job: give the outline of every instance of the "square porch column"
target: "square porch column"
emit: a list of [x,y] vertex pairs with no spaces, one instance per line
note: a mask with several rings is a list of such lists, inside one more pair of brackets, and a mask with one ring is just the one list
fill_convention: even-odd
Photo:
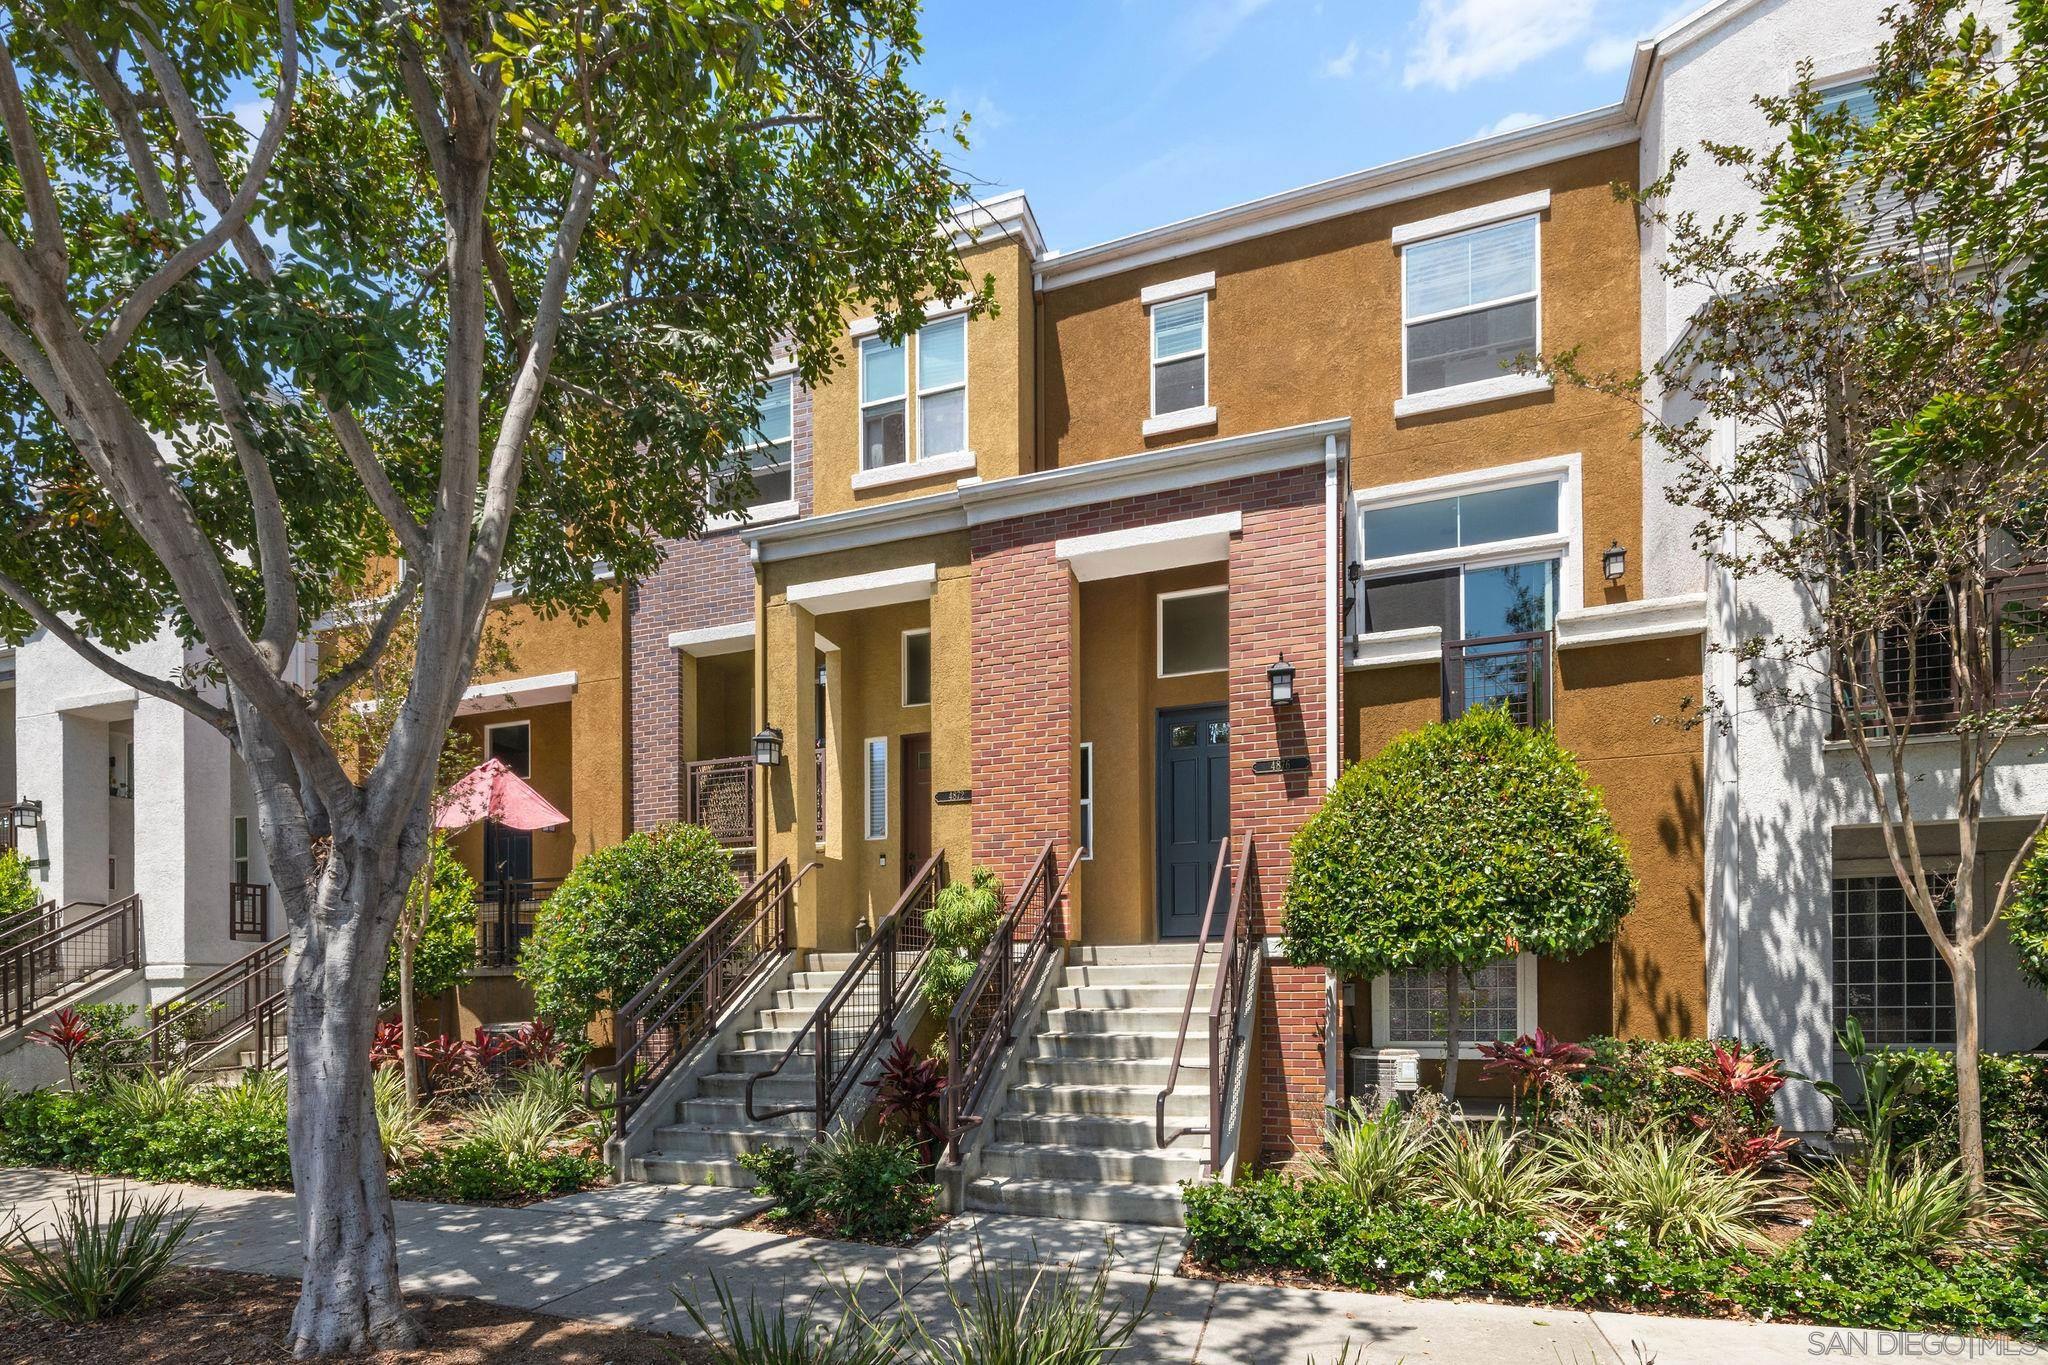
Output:
[[[822,854],[816,836],[816,813],[819,794],[815,753],[818,740],[814,693],[818,654],[815,619],[808,609],[772,602],[766,607],[760,654],[755,663],[760,685],[762,723],[782,731],[782,761],[777,767],[761,770],[759,785],[767,867],[787,857],[793,875]],[[795,928],[799,946],[820,947],[835,927],[820,923],[820,907],[829,899],[826,885],[831,868],[820,868],[799,897]]]
[[145,697],[135,705],[135,889],[142,898],[146,975],[153,1000],[170,993],[247,952],[251,946],[228,938],[232,797],[228,741],[204,722],[166,701]]

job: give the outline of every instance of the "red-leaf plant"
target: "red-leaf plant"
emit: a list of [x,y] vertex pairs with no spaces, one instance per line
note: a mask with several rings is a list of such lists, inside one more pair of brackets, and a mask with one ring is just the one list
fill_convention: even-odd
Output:
[[415,1050],[416,1056],[427,1065],[429,1082],[438,1088],[461,1077],[476,1066],[475,1052],[471,1044],[445,1035],[441,1035],[418,1045]]
[[519,1055],[519,1045],[514,1037],[479,1026],[475,1031],[473,1040],[468,1046],[474,1065],[481,1071],[488,1073],[497,1065]]
[[404,1032],[402,1023],[396,1019],[379,1023],[374,1033],[370,1051],[370,1058],[374,1069],[381,1070],[387,1067],[398,1065],[402,1055]]
[[1773,1096],[1785,1083],[1787,1078],[1778,1072],[1779,1060],[1763,1061],[1740,1047],[1725,1047],[1717,1042],[1713,1047],[1713,1069],[1685,1066],[1670,1067],[1671,1075],[1692,1080],[1708,1088],[1718,1099],[1728,1103],[1746,1103],[1757,1120],[1762,1121]]
[[1525,1101],[1535,1108],[1550,1093],[1555,1082],[1587,1070],[1595,1059],[1592,1050],[1582,1045],[1562,1040],[1539,1027],[1531,1033],[1520,1035],[1511,1042],[1493,1042],[1479,1045],[1479,1050],[1486,1059],[1482,1074],[1489,1079],[1505,1077],[1512,1081],[1518,1106]]
[[884,1123],[896,1122],[913,1134],[919,1142],[926,1167],[936,1167],[944,1138],[943,1101],[948,1082],[943,1064],[934,1058],[921,1055],[902,1041],[897,1039],[878,1076],[863,1083],[876,1089],[879,1115]]
[[567,1045],[558,1036],[552,1024],[544,1020],[537,1020],[521,1025],[511,1037],[519,1053],[519,1064],[526,1067],[557,1067],[562,1065],[567,1053]]
[[1720,1168],[1732,1174],[1750,1171],[1779,1160],[1797,1144],[1797,1139],[1784,1136],[1782,1127],[1773,1127],[1768,1134],[1750,1134],[1723,1130],[1712,1151],[1713,1158]]
[[31,1032],[28,1036],[32,1041],[55,1048],[62,1055],[66,1068],[68,1089],[76,1090],[75,1069],[76,1060],[83,1050],[93,1042],[97,1035],[86,1019],[75,1009],[66,1007],[53,1016],[49,1027]]
[[[1714,1096],[1715,1112],[1711,1115],[1691,1114],[1695,1128],[1715,1132],[1714,1160],[1730,1173],[1751,1170],[1779,1159],[1797,1143],[1784,1135],[1780,1126],[1773,1125],[1766,1134],[1750,1130],[1763,1125],[1773,1096],[1787,1082],[1776,1059],[1766,1061],[1742,1048],[1714,1044],[1712,1067],[1673,1066],[1669,1073],[1705,1087]],[[1746,1125],[1739,1116],[1746,1107],[1749,1121]]]

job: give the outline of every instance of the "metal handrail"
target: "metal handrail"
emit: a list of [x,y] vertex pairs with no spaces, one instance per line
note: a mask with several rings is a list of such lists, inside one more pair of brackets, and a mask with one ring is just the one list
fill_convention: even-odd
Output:
[[[159,1070],[172,1065],[201,1069],[249,1028],[264,1023],[267,1003],[283,997],[282,985],[264,991],[268,976],[281,969],[288,952],[288,936],[282,934],[196,982],[149,1010],[150,1027],[140,1042],[147,1043],[150,1069]],[[241,992],[239,1007],[223,1011],[218,1024],[203,1038],[190,1037],[192,1012]],[[265,1048],[259,1045],[259,1070]]]
[[[1166,1106],[1178,1083],[1187,1034],[1219,897],[1229,865],[1230,845],[1226,838],[1220,846],[1187,987],[1166,1083],[1157,1096],[1155,1115],[1155,1142],[1161,1148],[1168,1146],[1170,1139],[1166,1132]],[[1181,1129],[1172,1136],[1177,1137],[1191,1129]]]
[[1254,838],[1248,835],[1227,919],[1216,982],[1212,988],[1209,1037],[1210,1085],[1210,1171],[1217,1174],[1223,1170],[1224,1107],[1235,1083],[1243,1039],[1237,1031],[1238,1015],[1258,959],[1255,950],[1258,941],[1253,919],[1263,907]]
[[46,900],[19,917],[18,921],[0,929],[0,952],[5,952],[15,944],[50,933],[62,921],[55,900]]
[[595,1071],[585,1081],[585,1094],[593,1109],[612,1109],[616,1131],[622,1138],[631,1119],[689,1051],[716,1028],[723,1007],[752,989],[793,941],[794,892],[819,864],[812,860],[792,877],[786,857],[756,877],[738,897],[614,1014],[615,1062],[603,1071],[612,1077],[613,1098],[607,1102],[595,1095]]
[[[141,897],[132,894],[70,925],[61,925],[35,937],[16,942],[0,954],[0,1028],[25,1026],[39,1001],[107,973],[141,966]],[[77,953],[83,939],[104,932],[109,939],[103,952],[81,960]],[[53,983],[54,990],[38,989],[41,983]]]
[[[1078,849],[1055,885],[1056,844],[1048,839],[1010,909],[984,949],[979,964],[958,997],[947,1023],[948,1077],[944,1104],[945,1144],[948,1160],[958,1162],[961,1134],[985,1121],[979,1107],[994,1072],[994,1059],[1016,1040],[1016,1023],[1027,991],[1053,953],[1055,940],[1065,938],[1061,908],[1067,888],[1086,852]],[[1040,913],[1027,938],[1017,934],[1035,899]]]
[[[931,949],[923,914],[946,882],[946,857],[942,848],[931,854],[854,960],[826,994],[771,1068],[749,1076],[745,1090],[745,1111],[751,1123],[802,1112],[813,1113],[815,1131],[822,1137],[860,1070],[886,1033],[892,1031],[904,991],[916,983]],[[807,1038],[814,1039],[814,1102],[761,1109],[755,1103],[756,1085],[780,1074],[800,1052]],[[874,990],[874,1013],[846,1048],[843,1063],[834,1054],[834,1030],[840,1012],[856,991]],[[907,968],[897,960],[904,950],[915,954]]]

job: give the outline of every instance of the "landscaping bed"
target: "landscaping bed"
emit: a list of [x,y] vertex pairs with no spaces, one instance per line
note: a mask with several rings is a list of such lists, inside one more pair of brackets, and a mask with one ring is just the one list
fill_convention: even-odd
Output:
[[[140,1310],[98,1323],[68,1324],[0,1309],[0,1362],[45,1365],[99,1365],[156,1362],[179,1365],[265,1365],[292,1359],[282,1345],[300,1289],[296,1280],[186,1267],[165,1274]],[[368,1359],[387,1365],[410,1361],[442,1365],[706,1365],[717,1358],[704,1343],[649,1332],[592,1325],[470,1299],[432,1295],[409,1295],[407,1301],[428,1333],[428,1346],[418,1351],[381,1353]]]

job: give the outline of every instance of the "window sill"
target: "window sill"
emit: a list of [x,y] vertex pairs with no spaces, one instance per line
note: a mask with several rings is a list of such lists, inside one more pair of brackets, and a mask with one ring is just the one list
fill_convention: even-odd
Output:
[[937,477],[942,475],[971,472],[976,468],[977,456],[972,450],[952,453],[911,462],[857,471],[851,478],[851,486],[855,491]]
[[1217,422],[1217,412],[1213,405],[1154,416],[1143,422],[1141,429],[1142,436],[1148,437],[1213,425]]
[[800,515],[799,505],[794,499],[761,504],[739,512],[720,514],[707,518],[703,530],[708,533],[751,525],[760,525],[793,519]]
[[1397,419],[1552,391],[1554,382],[1546,375],[1509,374],[1503,376],[1408,396],[1396,400],[1392,410]]
[[1426,626],[1357,635],[1353,637],[1351,657],[1348,666],[1354,669],[1369,669],[1442,662],[1443,632],[1440,627]]

